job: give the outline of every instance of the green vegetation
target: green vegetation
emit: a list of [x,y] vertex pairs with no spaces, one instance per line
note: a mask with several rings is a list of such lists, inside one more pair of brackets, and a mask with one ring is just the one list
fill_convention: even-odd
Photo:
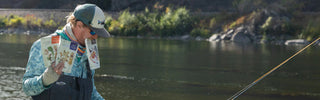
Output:
[[155,11],[151,12],[146,7],[145,12],[135,14],[131,14],[128,9],[122,12],[121,11],[119,18],[115,19],[108,17],[106,21],[107,24],[106,27],[113,35],[120,36],[134,36],[138,35],[143,36],[159,36],[163,37],[172,36],[177,36],[187,34],[192,30],[192,24],[193,22],[189,14],[189,11],[185,8],[179,8],[175,10],[171,10],[171,8],[167,7],[164,13],[160,11],[155,9]]
[[308,25],[306,25],[303,29],[301,33],[298,37],[299,38],[303,38],[309,40],[307,41],[311,41],[320,36],[320,18],[319,18],[316,20],[310,21],[309,20]]
[[210,31],[208,29],[200,28],[196,28],[192,30],[190,34],[190,35],[194,37],[201,36],[199,37],[209,38],[210,36]]
[[234,15],[223,13],[214,15],[206,16],[192,16],[189,11],[189,10],[184,7],[174,9],[171,7],[164,7],[160,5],[156,4],[152,10],[146,8],[144,12],[135,13],[131,13],[128,9],[121,12],[118,18],[113,18],[107,15],[106,22],[106,28],[112,35],[119,36],[155,36],[164,37],[188,35],[195,37],[209,38],[215,30],[220,29],[222,25],[226,23],[226,21],[230,21],[230,19]]
[[[107,16],[105,23],[106,23],[105,27],[113,36],[122,36],[167,37],[187,35],[194,37],[208,38],[213,34],[220,32],[226,32],[231,29],[234,29],[241,26],[253,26],[252,33],[263,36],[263,40],[268,40],[269,36],[274,36],[289,35],[295,38],[301,38],[309,40],[312,40],[320,35],[320,18],[318,18],[317,14],[308,14],[304,13],[300,10],[304,5],[297,1],[293,0],[281,0],[275,1],[278,5],[272,5],[275,3],[264,0],[234,0],[233,5],[239,12],[230,13],[223,11],[219,13],[202,15],[201,11],[199,12],[191,12],[184,7],[178,7],[178,8],[171,6],[166,7],[157,3],[150,10],[147,6],[143,12],[130,12],[130,9],[125,10],[120,12],[118,18],[112,18],[111,16]],[[37,18],[36,16],[32,15],[21,16],[13,15],[9,15],[5,16],[0,16],[0,29],[17,28],[30,30],[39,29],[44,29],[52,31],[56,30],[58,28],[60,29],[64,26],[60,26],[62,21],[57,21],[53,20],[54,16],[52,15],[46,19]],[[271,12],[274,14],[264,15],[260,13],[266,11]]]
[[57,23],[51,19],[46,21],[43,20],[43,19],[35,17],[34,15],[27,15],[23,17],[15,15],[11,15],[7,16],[0,16],[0,27],[3,28],[16,28],[31,29],[35,29],[44,27],[50,29],[56,29],[58,27],[58,23]]

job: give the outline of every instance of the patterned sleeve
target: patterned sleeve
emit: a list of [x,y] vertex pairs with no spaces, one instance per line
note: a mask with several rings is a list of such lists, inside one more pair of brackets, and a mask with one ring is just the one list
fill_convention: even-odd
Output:
[[26,71],[23,77],[22,87],[25,94],[29,96],[32,96],[37,95],[44,91],[48,87],[44,87],[42,81],[42,75],[46,68],[45,69],[44,65],[41,52],[41,48],[40,39],[33,44],[29,53],[29,57],[26,68]]
[[[91,100],[105,100],[98,92],[96,89],[94,82],[94,77],[93,77],[92,78],[93,88]],[[93,70],[91,70],[92,74],[92,76],[95,76],[94,75],[95,71]]]

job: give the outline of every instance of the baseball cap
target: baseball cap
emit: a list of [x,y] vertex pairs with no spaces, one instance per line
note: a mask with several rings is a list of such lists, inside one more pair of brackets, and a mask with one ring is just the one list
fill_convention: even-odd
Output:
[[73,14],[77,20],[78,20],[82,21],[85,25],[89,26],[91,30],[95,32],[98,36],[105,37],[110,37],[110,35],[108,31],[104,28],[105,23],[105,19],[104,12],[97,6],[93,4],[84,4],[77,6],[74,11]]

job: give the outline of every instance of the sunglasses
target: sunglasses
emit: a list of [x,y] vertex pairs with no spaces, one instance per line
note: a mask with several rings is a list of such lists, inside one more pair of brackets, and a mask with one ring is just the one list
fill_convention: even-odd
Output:
[[[96,33],[90,29],[90,33],[91,35],[95,35]],[[77,19],[76,19],[76,21],[81,21]],[[89,26],[84,25],[87,27]]]
[[90,34],[93,35],[97,34],[93,31],[91,30],[90,30]]

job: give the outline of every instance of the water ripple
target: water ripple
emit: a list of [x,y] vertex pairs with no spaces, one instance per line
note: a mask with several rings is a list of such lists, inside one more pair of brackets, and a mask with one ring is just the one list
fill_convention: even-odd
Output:
[[27,70],[23,67],[8,67],[0,66],[0,69],[3,70]]
[[108,78],[121,79],[134,80],[134,77],[131,77],[119,75],[112,75],[102,74],[98,74],[94,76],[97,77]]
[[0,66],[0,100],[28,100],[31,98],[28,96],[26,96],[22,90],[22,79],[25,69],[26,68],[20,67],[8,67]]

